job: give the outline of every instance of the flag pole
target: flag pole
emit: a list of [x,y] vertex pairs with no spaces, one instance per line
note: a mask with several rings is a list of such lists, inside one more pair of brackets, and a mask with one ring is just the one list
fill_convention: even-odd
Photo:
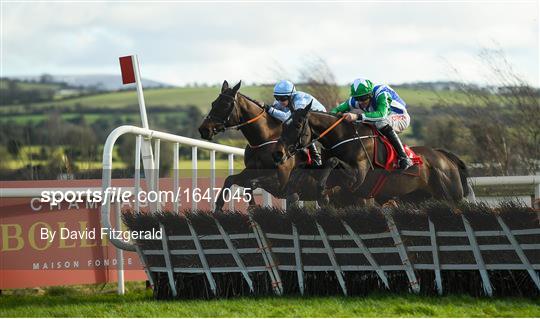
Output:
[[[136,54],[127,56],[119,57],[122,74],[122,80],[123,84],[128,84],[135,83],[137,88],[137,92],[142,124],[143,128],[149,130],[149,127],[144,98],[138,58]],[[151,137],[145,136],[142,141],[141,146],[141,154],[143,163],[143,167],[148,190],[153,192],[155,189],[154,179],[153,175],[157,172],[157,168],[155,166],[151,143],[150,144]],[[156,202],[149,202],[148,204],[151,212],[156,212],[158,207]]]
[[148,119],[147,116],[144,97],[143,92],[142,82],[140,72],[138,57],[137,55],[131,55],[134,72],[136,85],[137,89],[138,101],[139,102],[142,124],[143,128],[148,129],[149,129]]

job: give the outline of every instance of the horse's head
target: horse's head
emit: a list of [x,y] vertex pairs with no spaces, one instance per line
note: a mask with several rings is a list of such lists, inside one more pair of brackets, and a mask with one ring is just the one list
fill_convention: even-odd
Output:
[[309,128],[308,114],[311,109],[312,103],[311,101],[305,108],[294,111],[289,119],[283,123],[283,127],[281,136],[276,146],[277,150],[272,153],[273,160],[278,165],[283,163],[288,158],[292,157],[300,150],[304,149],[312,140],[312,133],[310,127]]
[[221,92],[211,105],[211,109],[203,121],[199,128],[200,135],[203,139],[210,140],[218,133],[223,132],[226,128],[236,103],[236,95],[241,85],[241,81],[230,89],[228,82],[224,80],[221,90]]

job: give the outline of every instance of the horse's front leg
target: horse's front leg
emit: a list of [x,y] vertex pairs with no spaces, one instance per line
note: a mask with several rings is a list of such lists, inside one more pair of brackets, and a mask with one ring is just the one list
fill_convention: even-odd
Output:
[[252,191],[250,187],[251,185],[251,181],[254,177],[254,169],[245,169],[238,174],[228,176],[225,180],[223,186],[217,196],[215,203],[215,211],[222,211],[225,201],[223,194],[224,190],[228,188],[230,193],[232,185],[237,185],[248,189],[245,192],[251,194],[250,205],[255,205],[255,202]]
[[290,173],[288,180],[285,186],[285,192],[286,204],[288,208],[292,207],[298,203],[299,199],[298,188],[300,184],[303,173],[303,168],[295,167]]
[[280,193],[285,192],[285,194],[288,186],[288,183],[291,177],[292,172],[296,169],[293,168],[289,166],[291,165],[279,165],[277,169],[277,176],[278,182],[279,184],[278,189]]
[[331,157],[324,163],[323,167],[320,171],[320,175],[318,179],[317,180],[317,193],[319,197],[323,197],[327,182],[328,179],[330,174],[336,167],[339,163],[339,159],[335,157]]
[[323,167],[319,171],[318,178],[315,179],[316,185],[316,189],[317,203],[322,207],[326,206],[330,203],[330,198],[329,194],[333,192],[333,189],[327,191],[326,187],[327,185],[327,181],[331,173],[336,167],[339,163],[339,159],[332,157],[325,161]]

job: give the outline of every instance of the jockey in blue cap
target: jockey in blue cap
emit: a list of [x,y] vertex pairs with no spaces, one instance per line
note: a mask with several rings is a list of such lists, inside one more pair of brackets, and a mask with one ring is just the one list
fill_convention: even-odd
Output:
[[[287,80],[280,80],[275,86],[273,91],[275,100],[271,106],[267,106],[267,112],[275,118],[283,122],[287,121],[291,115],[291,110],[304,109],[311,101],[312,103],[311,110],[315,111],[326,112],[326,108],[315,98],[308,93],[297,91],[293,83]],[[321,157],[315,145],[311,144],[308,148],[313,161],[316,166],[321,166],[322,164]]]

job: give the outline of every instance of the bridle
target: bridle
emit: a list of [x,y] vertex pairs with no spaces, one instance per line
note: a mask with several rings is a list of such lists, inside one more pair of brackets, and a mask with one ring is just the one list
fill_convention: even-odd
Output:
[[[295,144],[287,148],[287,153],[282,161],[285,161],[291,157],[292,157],[299,151],[303,150],[308,147],[314,144],[326,135],[332,130],[336,127],[344,120],[346,115],[345,114],[331,125],[318,136],[306,144],[302,146],[302,138],[307,136],[307,115],[303,120],[302,127],[300,133],[297,138]],[[371,167],[373,170],[373,165],[362,140],[363,139],[376,138],[376,135],[372,135],[360,136],[356,128],[355,129],[355,137],[344,140],[339,142],[328,149],[332,150],[336,148],[341,145],[357,140],[361,143],[362,148],[367,157]],[[311,134],[314,135],[313,131],[310,126]]]
[[[238,102],[236,98],[236,95],[234,96],[227,95],[223,93],[220,93],[219,96],[233,100],[232,101],[232,108],[227,117],[224,119],[214,116],[210,113],[204,118],[214,122],[218,124],[218,126],[213,127],[213,133],[216,134],[228,130],[233,129],[237,129],[237,130],[246,125],[248,125],[258,120],[264,115],[265,111],[264,107],[262,107],[262,111],[258,115],[253,118],[239,124],[227,125],[229,123],[234,109],[236,118],[240,120],[241,116],[239,112]],[[247,97],[245,97],[249,100],[253,102],[260,107],[259,103]]]
[[[302,138],[308,136],[307,131],[307,115],[303,120],[301,130],[294,145],[291,145],[288,150],[288,157],[294,156],[297,152],[306,148],[314,144],[326,135],[332,130],[336,127],[344,120],[345,116],[343,116],[331,125],[324,131],[318,136],[306,144],[302,146]],[[314,133],[310,127],[312,136]]]

